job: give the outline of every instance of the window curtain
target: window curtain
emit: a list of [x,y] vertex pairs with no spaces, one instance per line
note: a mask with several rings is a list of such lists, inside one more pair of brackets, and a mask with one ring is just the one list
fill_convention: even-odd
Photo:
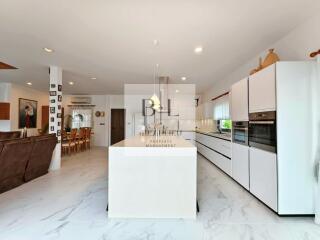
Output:
[[73,108],[72,111],[72,128],[75,128],[90,127],[90,129],[93,125],[93,116],[92,118],[93,113],[93,109],[91,108],[84,108],[78,107],[80,108]]
[[217,99],[213,101],[213,114],[214,120],[221,120],[230,119],[230,115],[229,100],[229,94],[226,95]]

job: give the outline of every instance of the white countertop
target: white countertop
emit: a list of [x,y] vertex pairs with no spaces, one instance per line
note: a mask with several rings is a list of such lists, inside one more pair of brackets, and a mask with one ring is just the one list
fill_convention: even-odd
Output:
[[111,146],[112,147],[141,147],[172,148],[195,148],[195,146],[181,137],[175,136],[161,136],[157,138],[154,136],[134,136],[136,137],[129,138],[119,142]]

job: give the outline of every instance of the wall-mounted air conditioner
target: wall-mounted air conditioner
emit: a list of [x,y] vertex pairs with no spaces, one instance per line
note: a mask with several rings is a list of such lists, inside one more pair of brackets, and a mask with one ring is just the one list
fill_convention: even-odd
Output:
[[92,101],[91,97],[72,97],[71,99],[71,103],[74,105],[91,105]]

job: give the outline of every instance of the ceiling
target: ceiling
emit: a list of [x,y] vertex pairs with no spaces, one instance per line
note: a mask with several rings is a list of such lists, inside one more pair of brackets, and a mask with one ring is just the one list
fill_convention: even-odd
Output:
[[[213,85],[215,81],[223,79],[226,74],[257,54],[282,37],[300,23],[319,10],[320,0],[222,0],[135,0],[57,0],[53,1],[45,0],[1,0],[0,17],[0,61],[16,66],[19,70],[0,70],[0,82],[12,82],[24,84],[32,82],[31,87],[42,90],[48,90],[48,65],[57,65],[63,67],[63,82],[74,81],[74,86],[66,84],[64,91],[70,94],[121,94],[126,83],[152,83],[155,64],[159,63],[159,75],[170,76],[171,83],[181,83],[180,77],[187,76],[187,83],[195,83],[199,94]],[[203,46],[203,53],[197,56],[193,51],[197,45]],[[53,48],[54,52],[50,54],[44,51],[44,47]],[[155,39],[159,41],[158,47],[153,44]],[[96,81],[90,78],[97,77]]]

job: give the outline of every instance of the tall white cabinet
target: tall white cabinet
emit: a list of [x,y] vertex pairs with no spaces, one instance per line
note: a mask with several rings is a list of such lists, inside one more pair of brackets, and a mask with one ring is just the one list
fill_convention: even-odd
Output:
[[[249,147],[238,143],[232,142],[232,177],[240,184],[249,191]],[[242,121],[248,121],[248,78],[246,78],[232,85],[231,90],[231,118],[233,122]]]
[[232,121],[248,121],[248,78],[246,78],[232,85],[231,90],[231,117]]
[[250,191],[267,205],[281,215],[314,214],[315,209],[314,196],[314,189],[316,182],[314,175],[314,163],[312,157],[312,134],[313,130],[310,121],[312,121],[311,94],[311,83],[316,67],[315,63],[311,62],[279,62],[249,77],[249,113],[255,112],[272,111],[276,111],[277,137],[277,154],[250,147]]
[[275,82],[276,74],[276,63],[270,66],[249,77],[249,113],[268,111],[276,111],[276,80]]
[[240,184],[249,191],[249,147],[235,143],[232,143],[232,177]]
[[276,64],[276,83],[277,87],[276,91],[277,101],[277,136],[278,190],[279,194],[278,199],[278,214],[314,214],[315,209],[314,195],[314,191],[316,184],[316,180],[314,176],[314,168],[315,164],[312,154],[312,135],[313,131],[312,118],[312,95],[311,82],[315,74],[316,63],[312,62],[280,62]]
[[251,147],[250,148],[250,192],[257,197],[267,205],[275,211],[278,211],[277,177],[277,154],[269,152]]

